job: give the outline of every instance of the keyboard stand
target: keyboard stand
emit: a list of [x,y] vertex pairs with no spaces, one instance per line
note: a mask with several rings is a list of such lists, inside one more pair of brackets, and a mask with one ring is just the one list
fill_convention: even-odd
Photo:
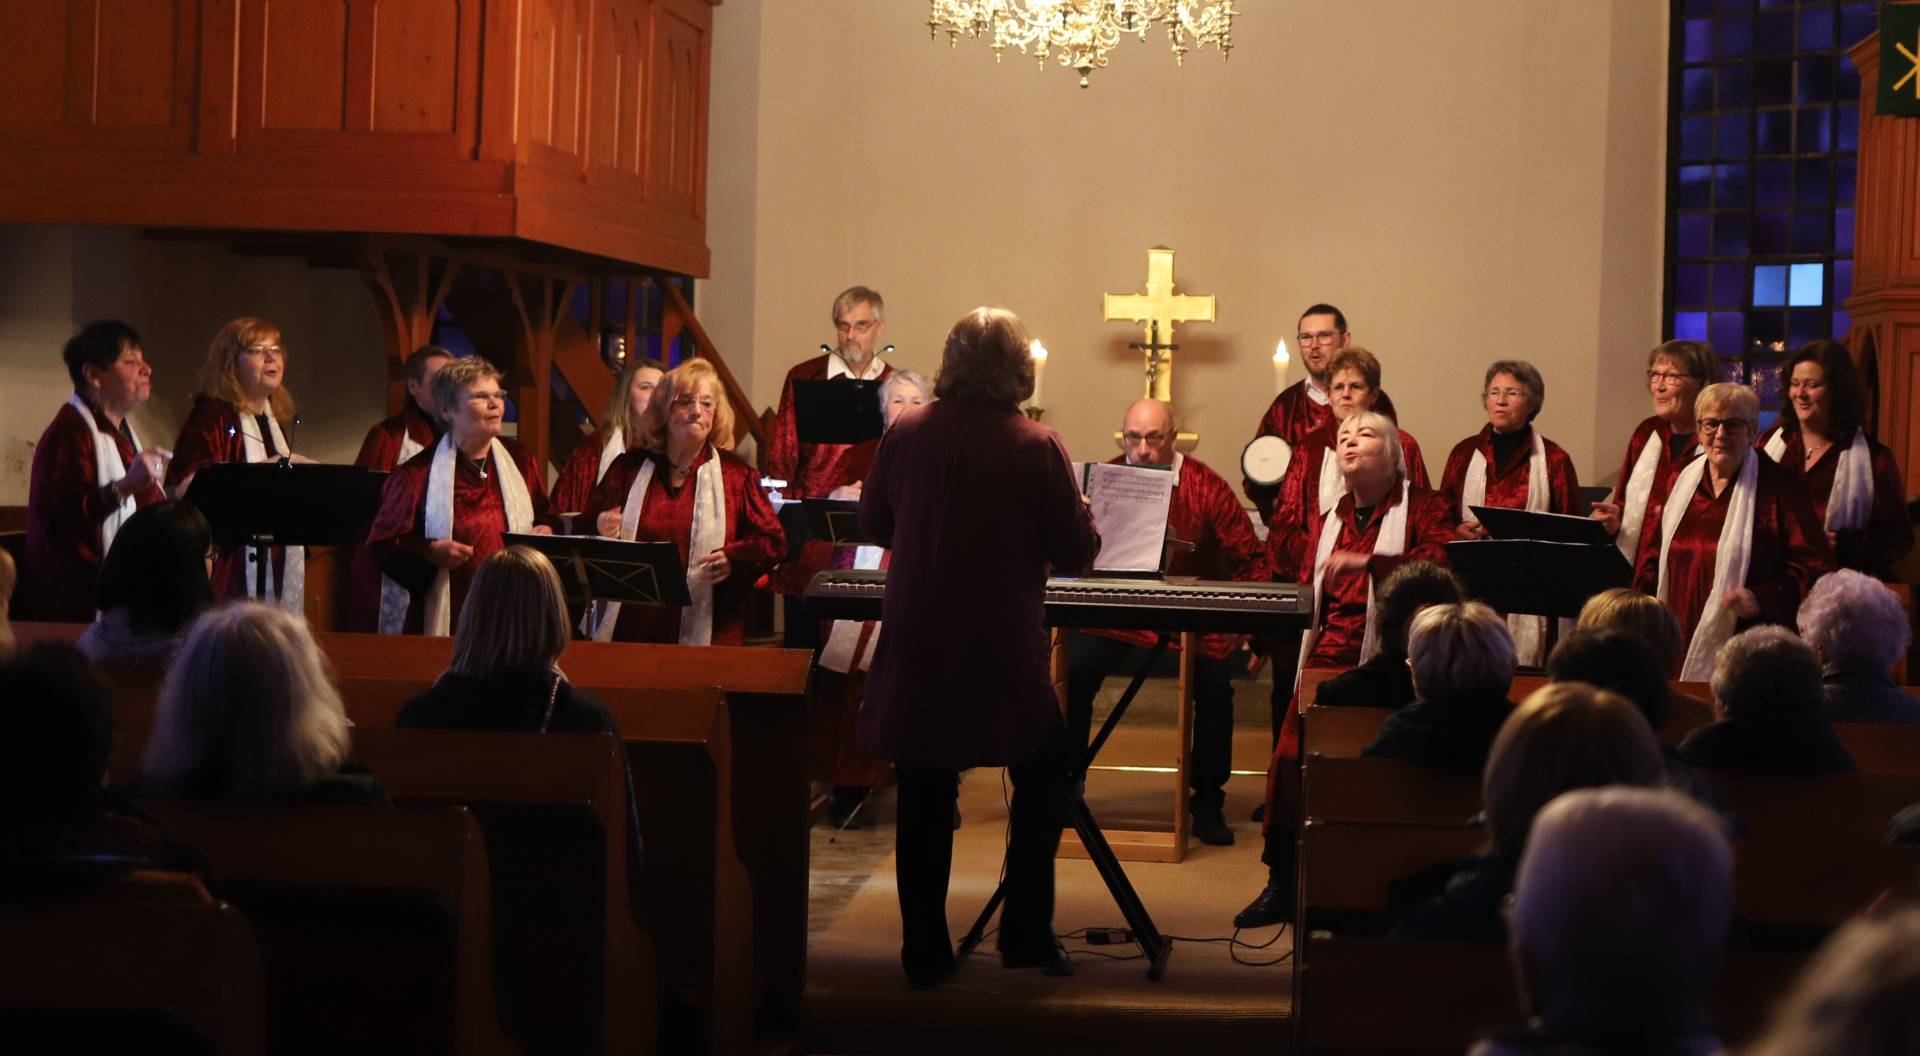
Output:
[[[1070,808],[1071,825],[1148,961],[1147,979],[1159,982],[1171,952],[1171,942],[1161,934],[1126,876],[1084,798],[1086,773],[1174,637],[1173,632],[1157,632],[1154,645],[1094,738],[1079,766],[1069,776],[1073,789]],[[1005,897],[1006,882],[1003,878],[956,950],[956,960],[965,959],[983,939],[987,927]]]

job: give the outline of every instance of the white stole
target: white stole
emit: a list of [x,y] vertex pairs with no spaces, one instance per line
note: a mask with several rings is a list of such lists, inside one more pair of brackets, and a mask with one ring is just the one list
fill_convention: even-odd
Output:
[[[713,582],[708,567],[700,564],[700,559],[725,546],[727,521],[723,470],[718,451],[709,445],[707,459],[695,473],[695,490],[686,579],[693,604],[682,610],[678,641],[682,645],[710,645],[712,640]],[[645,499],[656,469],[655,459],[645,459],[627,496],[621,517],[619,539],[633,541]],[[611,641],[620,614],[621,602],[596,603],[595,641]]]
[[[1295,688],[1297,692],[1304,664],[1315,645],[1320,632],[1319,619],[1321,614],[1326,566],[1341,530],[1337,504],[1327,509],[1323,518],[1316,553],[1312,579],[1313,611],[1309,627],[1303,638],[1296,669]],[[1377,556],[1401,555],[1405,549],[1408,514],[1410,503],[1410,481],[1402,480],[1399,503],[1384,511],[1376,510],[1378,532],[1372,553]],[[1367,576],[1367,603],[1365,627],[1359,660],[1363,663],[1378,652],[1374,603],[1374,587],[1371,575],[1364,570],[1356,574]]]
[[[1517,663],[1527,666],[1544,666],[1547,624],[1545,616],[1514,614],[1505,618],[1514,643]],[[1551,484],[1549,478],[1544,440],[1535,428],[1528,465],[1528,482],[1524,510],[1543,513],[1549,506]],[[1471,506],[1485,506],[1489,469],[1488,460],[1482,450],[1476,448],[1468,465],[1463,487],[1460,514],[1463,521],[1473,519]]]
[[[1863,430],[1857,429],[1851,443],[1837,457],[1834,479],[1828,498],[1824,527],[1829,531],[1861,530],[1867,527],[1874,496],[1871,450]],[[1778,464],[1784,456],[1787,445],[1784,431],[1776,431],[1764,447],[1764,452]]]
[[1661,448],[1667,441],[1656,427],[1647,437],[1627,480],[1620,485],[1621,504],[1620,525],[1615,544],[1631,566],[1635,564],[1644,521],[1661,455]]
[[[454,499],[457,449],[450,429],[437,444],[429,472],[425,499],[424,536],[428,541],[451,538],[455,519]],[[489,451],[505,512],[508,533],[527,533],[533,525],[533,509],[527,485],[516,462],[499,439],[491,440]],[[450,606],[450,571],[438,567],[426,600],[423,633],[432,636],[448,636],[451,631]]]
[[1347,493],[1346,480],[1339,470],[1337,451],[1334,446],[1330,446],[1323,451],[1318,480],[1317,511],[1324,514],[1334,509],[1340,498]]
[[[1717,649],[1733,635],[1738,616],[1723,603],[1728,593],[1744,585],[1750,566],[1757,497],[1758,461],[1750,452],[1738,474],[1715,552],[1713,578],[1705,606],[1688,645],[1680,676],[1682,681],[1707,681],[1712,677]],[[1705,455],[1697,457],[1678,474],[1669,493],[1662,518],[1660,561],[1657,598],[1668,603],[1668,559],[1671,541],[1709,464]]]
[[[96,486],[103,488],[116,482],[127,475],[127,471],[113,433],[99,428],[94,411],[78,394],[73,394],[67,401],[80,415],[93,436],[96,464]],[[119,529],[136,510],[137,504],[134,496],[130,495],[123,499],[100,525],[101,545],[100,552],[103,557],[110,549]],[[130,419],[126,421],[127,434],[134,435]],[[136,453],[141,449],[136,435],[132,441]]]
[[[377,630],[383,634],[402,634],[406,616],[411,604],[411,594],[406,588],[383,574],[380,578],[379,608]],[[426,449],[405,428],[403,415],[401,444],[394,464],[395,469]]]
[[[304,614],[304,547],[287,546],[283,548],[284,564],[280,585],[276,593],[271,563],[272,549],[245,547],[244,575],[249,599],[263,600],[296,614]],[[290,456],[291,451],[277,419],[270,412],[264,415],[277,455],[268,455],[264,437],[257,431],[259,418],[236,408],[245,461],[249,463],[267,462]],[[263,597],[258,591],[257,565],[267,561],[266,593]]]
[[611,466],[626,450],[623,430],[616,426],[609,430],[600,451],[593,483],[597,485],[605,476]]

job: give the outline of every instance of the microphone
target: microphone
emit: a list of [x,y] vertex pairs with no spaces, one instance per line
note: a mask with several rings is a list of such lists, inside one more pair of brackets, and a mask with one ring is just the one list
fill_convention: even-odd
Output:
[[890,344],[883,347],[882,354],[890,355],[894,353],[895,349],[894,345]]
[[832,355],[835,350],[827,344],[823,343],[819,346],[821,353]]
[[233,461],[233,452],[237,446],[238,428],[237,424],[229,424],[226,428],[226,432],[229,443],[227,449],[227,456],[225,460],[229,462]]
[[282,453],[280,460],[281,465],[290,465],[290,461],[295,437],[302,420],[301,416],[296,414],[293,418],[287,433],[287,441],[288,451]]

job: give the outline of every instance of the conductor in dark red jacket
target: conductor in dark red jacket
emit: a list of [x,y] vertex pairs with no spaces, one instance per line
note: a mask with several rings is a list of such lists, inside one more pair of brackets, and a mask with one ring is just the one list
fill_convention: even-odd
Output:
[[1028,336],[1018,317],[1002,309],[978,308],[955,323],[946,340],[934,404],[902,416],[882,440],[864,485],[860,517],[863,532],[892,552],[879,639],[860,717],[861,748],[896,765],[898,774],[897,879],[903,922],[902,962],[912,986],[931,987],[952,971],[953,957],[944,908],[952,854],[951,820],[962,768],[1007,766],[1014,786],[1006,864],[1006,899],[998,937],[1003,966],[1067,971],[1066,956],[1052,934],[1053,862],[1069,800],[1071,751],[1049,672],[1049,634],[1042,621],[1046,577],[1084,573],[1100,543],[1057,433],[1024,417],[1017,406],[1034,388]]

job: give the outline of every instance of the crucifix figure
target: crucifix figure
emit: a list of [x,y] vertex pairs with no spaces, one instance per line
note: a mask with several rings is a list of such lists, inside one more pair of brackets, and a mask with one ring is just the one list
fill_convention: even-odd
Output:
[[1216,317],[1216,301],[1213,295],[1197,296],[1174,293],[1174,249],[1153,246],[1148,252],[1148,275],[1144,294],[1104,294],[1103,319],[1135,321],[1145,324],[1144,342],[1129,345],[1145,353],[1145,397],[1171,402],[1171,353],[1179,347],[1173,341],[1175,324],[1181,322],[1213,322]]

